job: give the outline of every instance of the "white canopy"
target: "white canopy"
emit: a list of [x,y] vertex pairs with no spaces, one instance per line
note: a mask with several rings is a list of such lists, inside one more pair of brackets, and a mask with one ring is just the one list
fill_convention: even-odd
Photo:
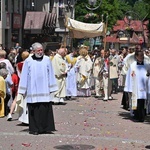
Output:
[[70,18],[66,18],[66,26],[71,32],[73,38],[89,38],[101,36],[104,36],[105,32],[105,24],[102,22],[98,24],[89,23],[85,23],[78,21],[75,20]]

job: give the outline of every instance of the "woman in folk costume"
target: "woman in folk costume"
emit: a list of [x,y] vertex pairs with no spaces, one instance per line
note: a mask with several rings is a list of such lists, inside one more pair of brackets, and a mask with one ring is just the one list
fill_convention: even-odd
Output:
[[[11,106],[10,111],[7,117],[7,121],[11,121],[12,119],[12,113],[14,112],[14,108],[15,110],[19,115],[19,116],[18,120],[23,123],[27,124],[29,123],[28,118],[28,111],[27,106],[26,99],[24,99],[22,95],[18,94],[17,94]],[[29,52],[25,51],[23,51],[21,55],[22,59],[22,61],[17,63],[16,65],[17,71],[19,78],[21,77],[21,73],[23,65],[25,59],[28,58],[29,54]]]
[[3,68],[4,69],[0,69],[0,117],[4,117],[5,115],[5,110],[3,109],[5,109],[4,105],[4,101],[6,94],[6,85],[5,78],[7,77],[8,71],[7,70]]
[[110,54],[109,50],[105,50],[104,59],[104,67],[102,73],[103,71],[103,77],[104,89],[104,93],[105,97],[102,99],[105,101],[109,100],[107,99],[112,100],[113,99],[111,95],[112,89],[112,80],[110,79],[111,75],[110,69],[110,65],[111,61],[110,63],[110,57],[109,59]]
[[[22,95],[18,94],[17,96],[16,103],[17,104],[16,107],[15,111],[18,112],[19,116],[18,120],[23,123],[28,124],[29,124],[28,111],[26,99],[26,96],[25,99]],[[18,68],[19,72],[20,70],[20,75],[22,70],[22,69],[25,59],[29,57],[29,52],[25,51],[23,52],[22,52],[21,56],[23,60],[24,61],[22,61],[17,64]]]
[[77,82],[78,88],[77,95],[80,96],[91,96],[90,85],[90,78],[92,69],[93,61],[92,63],[91,59],[88,54],[88,47],[84,46],[81,46],[79,50],[79,52],[80,56],[78,56],[76,64],[77,69],[78,67],[77,72]]
[[135,53],[135,57],[136,59],[131,65],[128,71],[126,76],[125,89],[123,89],[127,92],[131,92],[132,93],[131,100],[131,108],[134,112],[134,118],[141,122],[143,122],[145,118],[146,110],[146,102],[148,98],[147,96],[148,92],[148,76],[146,75],[150,75],[148,73],[150,70],[150,65],[149,61],[144,60],[144,53],[143,51],[139,51]]

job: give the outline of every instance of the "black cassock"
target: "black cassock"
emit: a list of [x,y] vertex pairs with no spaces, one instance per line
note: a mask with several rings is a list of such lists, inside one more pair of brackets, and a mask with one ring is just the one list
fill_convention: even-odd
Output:
[[50,133],[50,131],[55,131],[54,117],[53,114],[52,103],[50,102],[43,102],[41,103],[28,103],[29,119],[29,133],[32,133],[37,132],[38,134],[43,133]]

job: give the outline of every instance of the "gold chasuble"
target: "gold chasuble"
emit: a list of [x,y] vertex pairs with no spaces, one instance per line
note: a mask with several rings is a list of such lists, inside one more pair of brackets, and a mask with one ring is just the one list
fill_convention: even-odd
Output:
[[74,66],[77,60],[77,58],[75,57],[71,58],[70,55],[66,55],[66,62],[67,60],[68,64],[72,64],[70,65]]
[[0,97],[1,101],[0,106],[0,117],[4,117],[4,99],[6,95],[6,84],[4,78],[0,76]]

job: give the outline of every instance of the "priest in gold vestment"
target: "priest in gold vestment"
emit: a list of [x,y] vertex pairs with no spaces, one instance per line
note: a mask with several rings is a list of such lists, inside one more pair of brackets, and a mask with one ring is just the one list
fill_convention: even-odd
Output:
[[4,99],[6,95],[6,84],[5,79],[7,76],[8,75],[4,73],[7,73],[7,70],[5,69],[0,69],[0,117],[4,117],[5,116],[4,103]]

